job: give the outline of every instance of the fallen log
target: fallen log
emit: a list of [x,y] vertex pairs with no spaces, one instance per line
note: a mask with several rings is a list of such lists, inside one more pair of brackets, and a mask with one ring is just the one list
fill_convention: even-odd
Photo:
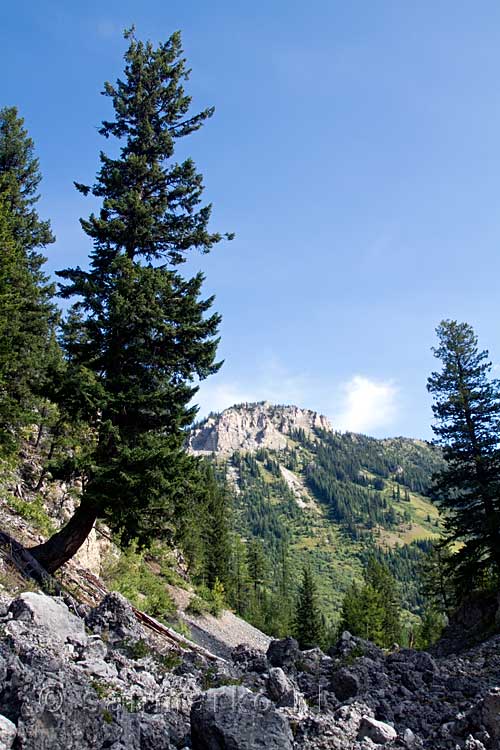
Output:
[[[181,635],[175,631],[146,613],[131,605],[137,620],[142,624],[156,633],[169,639],[178,645],[185,651],[193,651],[197,653],[211,661],[218,661],[226,664],[225,659],[216,655],[189,639]],[[99,579],[93,574],[80,568],[79,574],[94,585],[95,589],[104,597],[108,592],[102,585]]]
[[[47,594],[59,596],[75,613],[80,614],[79,609],[80,602],[64,588],[60,582],[47,572],[23,545],[7,533],[0,530],[0,545],[7,548],[10,559],[15,566],[23,575],[36,581]],[[131,605],[137,619],[142,625],[174,643],[184,651],[193,651],[197,653],[211,661],[225,663],[225,659],[216,655],[165,625],[146,613]],[[102,599],[109,592],[96,576],[83,569],[79,569],[79,575],[92,585]],[[79,587],[81,582],[69,574],[65,575]]]

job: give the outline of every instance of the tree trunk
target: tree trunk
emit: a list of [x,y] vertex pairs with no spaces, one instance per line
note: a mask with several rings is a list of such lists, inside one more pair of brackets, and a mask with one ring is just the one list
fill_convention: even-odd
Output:
[[87,538],[97,518],[97,508],[83,501],[66,525],[45,542],[30,549],[31,554],[49,573],[53,573],[75,555]]

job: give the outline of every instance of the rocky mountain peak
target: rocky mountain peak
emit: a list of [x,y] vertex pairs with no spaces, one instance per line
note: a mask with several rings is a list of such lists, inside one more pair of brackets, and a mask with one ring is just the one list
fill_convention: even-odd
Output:
[[294,430],[302,429],[307,434],[311,434],[315,429],[334,430],[327,418],[317,412],[291,405],[274,405],[267,401],[256,403],[245,403],[233,406],[218,414],[212,414],[193,430],[189,444],[192,451],[196,453],[216,453],[227,456],[238,450],[251,451],[263,448],[282,450],[286,447]]

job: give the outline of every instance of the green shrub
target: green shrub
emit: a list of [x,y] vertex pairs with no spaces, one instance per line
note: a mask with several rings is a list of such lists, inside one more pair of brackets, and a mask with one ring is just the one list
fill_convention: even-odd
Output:
[[158,658],[159,663],[166,669],[170,671],[174,669],[182,663],[182,659],[179,654],[173,652],[169,652],[164,654],[161,654]]
[[28,501],[12,496],[8,500],[8,504],[12,509],[46,536],[52,535],[56,530],[55,526],[44,507],[41,498],[37,496],[33,501]]
[[106,684],[96,678],[91,681],[91,685],[98,697],[102,700],[109,696],[109,688]]
[[144,552],[139,552],[134,542],[118,558],[109,561],[103,577],[108,587],[121,593],[136,607],[164,622],[176,612],[175,605],[166,588],[166,583],[160,574],[153,573],[144,559]]
[[188,639],[192,639],[192,634],[190,629],[186,622],[182,620],[176,620],[176,621],[168,623],[169,627],[170,627],[182,636]]
[[145,657],[151,655],[151,650],[145,639],[133,640],[128,639],[125,644],[127,651],[131,659],[137,660]]
[[190,601],[188,606],[185,611],[195,616],[199,616],[206,613],[210,611],[210,606],[208,602],[204,599],[199,596],[195,595]]
[[150,557],[159,565],[161,577],[169,584],[183,588],[187,588],[187,581],[177,573],[175,560],[172,552],[165,544],[159,541],[154,541],[151,545],[148,551],[148,557]]
[[216,577],[213,587],[211,591],[212,597],[212,605],[211,612],[214,616],[219,617],[223,610],[225,605],[225,592],[224,587],[221,581]]
[[224,586],[217,577],[212,590],[205,585],[201,585],[196,588],[197,595],[193,597],[186,611],[194,615],[200,615],[208,612],[214,616],[219,617],[225,605],[225,595]]

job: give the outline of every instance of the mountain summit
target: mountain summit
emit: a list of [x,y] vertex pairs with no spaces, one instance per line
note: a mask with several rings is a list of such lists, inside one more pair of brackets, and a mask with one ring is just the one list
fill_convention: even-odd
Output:
[[230,455],[236,451],[252,451],[264,448],[271,450],[284,450],[289,444],[290,437],[296,430],[301,430],[308,436],[312,436],[316,430],[333,432],[333,428],[326,417],[314,411],[291,405],[274,405],[267,401],[256,403],[245,403],[233,406],[218,414],[213,414],[196,426],[191,435],[189,444],[192,451],[201,454],[216,453],[222,455]]

